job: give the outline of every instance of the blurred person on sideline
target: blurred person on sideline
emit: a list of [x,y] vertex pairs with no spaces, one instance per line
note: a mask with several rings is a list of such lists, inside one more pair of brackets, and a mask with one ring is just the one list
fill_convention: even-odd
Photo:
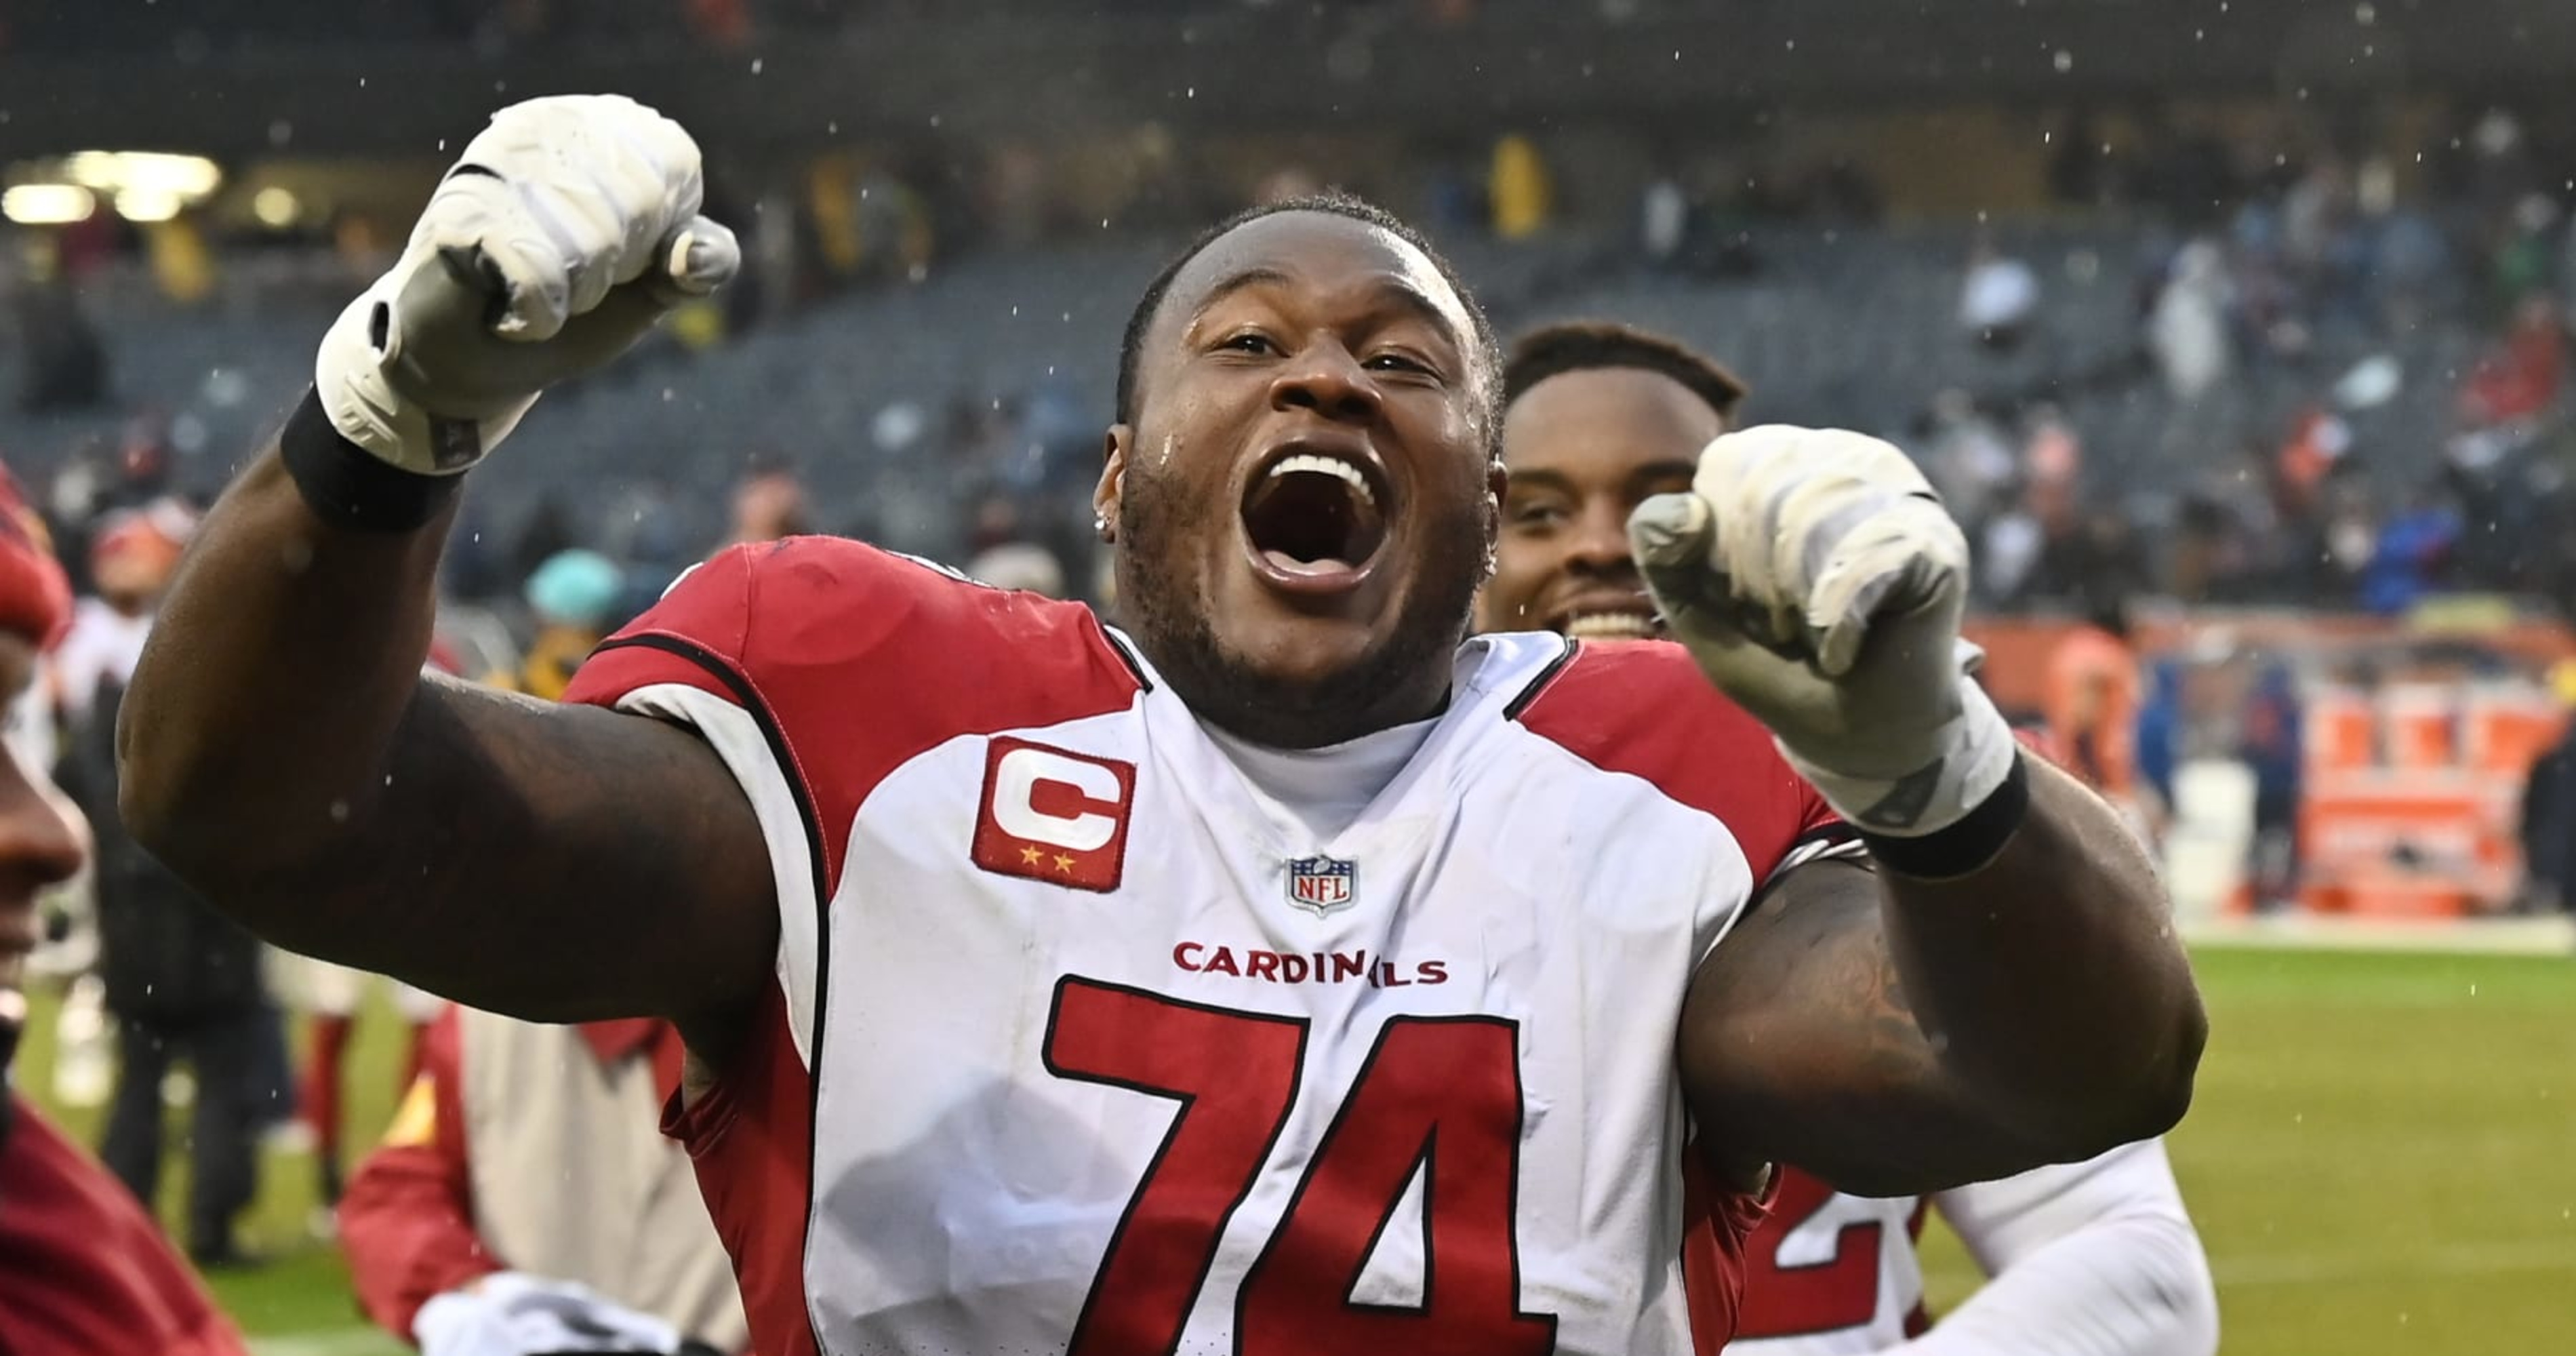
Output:
[[432,1356],[515,1356],[613,1345],[621,1351],[734,1353],[748,1349],[748,1330],[731,1266],[695,1185],[688,1152],[658,1129],[681,1076],[681,1041],[669,1023],[646,1018],[544,1026],[455,1006],[431,1026],[421,1067],[380,1146],[360,1163],[339,1210],[340,1240],[361,1305],[372,1320]]
[[[240,1337],[134,1196],[11,1088],[0,1093],[0,1350],[15,1356],[247,1356]],[[37,939],[36,896],[46,885],[68,878],[82,863],[85,825],[14,739],[0,765],[0,1079],[4,1079],[27,1017],[20,970]],[[63,573],[32,532],[33,515],[0,471],[0,695],[16,700],[37,684],[39,650],[68,624],[71,597]]]
[[[1989,1356],[2043,1350],[2054,1356],[2206,1356],[2217,1348],[2217,1311],[2213,1280],[2160,1139],[2122,1146],[2096,1158],[1923,1196],[1876,1199],[1840,1193],[1814,1175],[1784,1164],[1769,1215],[1748,1243],[1749,1272],[1733,1356],[1823,1356],[1884,1350],[1918,1356]],[[1745,388],[1728,370],[1668,339],[1616,325],[1575,323],[1542,328],[1523,337],[1506,372],[1505,454],[1510,474],[1496,572],[1479,600],[1479,629],[1543,628],[1594,641],[1656,636],[1663,629],[1632,556],[1626,521],[1643,498],[1691,483],[1701,446],[1729,429]],[[1990,1283],[1932,1327],[1916,1248],[1927,1207],[1937,1208],[1965,1242]],[[1861,914],[1842,926],[1876,929],[1876,915]]]
[[[310,1133],[316,1161],[318,1199],[324,1211],[336,1206],[344,1194],[344,1109],[347,1078],[346,1053],[369,989],[381,977],[282,951],[277,956],[283,993],[306,1018],[307,1041],[298,1084],[298,1114]],[[446,1005],[434,995],[400,981],[384,980],[393,1013],[407,1028],[398,1087],[408,1087],[420,1071],[427,1029]]]
[[56,698],[64,714],[65,739],[58,773],[64,790],[89,818],[96,835],[93,891],[105,1009],[116,1019],[117,1079],[101,1156],[142,1202],[154,1201],[163,1157],[163,1084],[175,1060],[183,1058],[194,1073],[195,1099],[188,1149],[191,1165],[186,1246],[201,1266],[241,1263],[232,1223],[255,1194],[257,1136],[282,1108],[283,1057],[278,1015],[266,995],[260,948],[251,936],[215,913],[126,834],[116,808],[118,769],[113,735],[118,707],[194,519],[172,499],[113,513],[91,537],[90,558],[95,597],[82,599],[52,663]]
[[2147,795],[2138,775],[2137,726],[2143,697],[2140,658],[2135,647],[2130,603],[2125,591],[2088,589],[2078,593],[2084,600],[2083,616],[2051,646],[2044,681],[2044,728],[2059,762],[2142,826],[2151,820],[2142,804]]
[[558,552],[541,564],[528,580],[523,594],[536,624],[536,632],[516,671],[490,675],[486,680],[496,686],[551,700],[559,699],[576,669],[620,619],[613,614],[623,596],[624,578],[618,566],[599,553],[579,548]]
[[157,609],[193,525],[193,515],[173,500],[159,500],[143,508],[115,511],[102,519],[90,539],[89,562],[94,594],[76,602],[70,628],[49,660],[52,688],[64,724],[75,727],[87,721],[101,686],[130,680]]
[[2521,906],[2529,913],[2556,913],[2576,905],[2576,659],[2556,664],[2548,675],[2552,692],[2568,724],[2558,740],[2536,760],[2529,773],[2520,809],[2520,841],[2526,864]]

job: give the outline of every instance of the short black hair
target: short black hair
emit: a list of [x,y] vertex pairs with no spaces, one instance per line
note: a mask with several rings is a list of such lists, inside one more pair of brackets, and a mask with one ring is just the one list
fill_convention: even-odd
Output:
[[1505,405],[1517,400],[1541,382],[1564,373],[1608,369],[1635,369],[1664,376],[1687,388],[1731,426],[1737,409],[1749,392],[1746,383],[1723,365],[1670,338],[1622,324],[1600,321],[1577,321],[1549,325],[1525,333],[1518,340],[1504,370]]
[[[1178,272],[1220,238],[1249,223],[1286,213],[1311,212],[1344,218],[1385,231],[1422,253],[1458,297],[1474,328],[1469,340],[1477,350],[1468,356],[1481,382],[1501,369],[1500,344],[1489,318],[1452,263],[1420,232],[1387,210],[1351,194],[1334,191],[1259,205],[1238,212],[1207,229],[1168,262],[1147,285],[1124,330],[1116,388],[1116,421],[1131,425],[1135,422],[1141,358],[1146,337]],[[1489,419],[1488,442],[1499,444],[1499,418]]]

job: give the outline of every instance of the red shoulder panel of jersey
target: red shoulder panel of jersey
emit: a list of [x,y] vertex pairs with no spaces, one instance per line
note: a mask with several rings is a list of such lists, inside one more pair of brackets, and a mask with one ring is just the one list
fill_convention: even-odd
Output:
[[1680,645],[1661,641],[1576,642],[1568,655],[1514,702],[1521,724],[1604,770],[1643,777],[1672,799],[1719,818],[1741,846],[1757,887],[1779,869],[1804,840],[1841,832],[1841,822],[1816,791],[1787,764],[1764,727],[1716,690]]
[[979,585],[929,564],[841,538],[804,537],[732,548],[687,574],[656,606],[602,645],[574,679],[565,699],[607,706],[638,687],[667,682],[687,683],[746,708],[761,723],[785,774],[810,812],[826,857],[818,878],[826,897],[836,888],[843,841],[859,805],[883,778],[903,763],[955,736],[1053,724],[1124,708],[1145,682],[1084,606]]

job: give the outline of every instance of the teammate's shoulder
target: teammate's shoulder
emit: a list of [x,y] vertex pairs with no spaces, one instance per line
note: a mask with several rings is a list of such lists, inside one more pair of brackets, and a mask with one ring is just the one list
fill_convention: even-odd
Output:
[[1566,642],[1561,656],[1518,698],[1515,714],[1532,732],[1584,749],[1649,738],[1752,738],[1767,748],[1769,741],[1761,726],[1716,689],[1681,645],[1658,640]]
[[1569,645],[1560,660],[1514,702],[1513,713],[1524,728],[1603,772],[1643,779],[1665,797],[1718,818],[1742,846],[1756,879],[1766,879],[1787,861],[1801,839],[1830,821],[1830,812],[1778,751],[1767,729],[1716,689],[1681,646],[1665,641],[1586,641]]

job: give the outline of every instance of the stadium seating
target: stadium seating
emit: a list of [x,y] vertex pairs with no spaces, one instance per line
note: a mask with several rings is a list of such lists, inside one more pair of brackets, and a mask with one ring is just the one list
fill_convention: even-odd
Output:
[[[1939,391],[1962,387],[2005,411],[2041,401],[2059,406],[2083,436],[2091,491],[2148,511],[2252,442],[2276,445],[2292,413],[2362,355],[2392,351],[2408,376],[2399,399],[2354,417],[2359,455],[2414,478],[2430,467],[2448,422],[2450,395],[2477,342],[2456,320],[2383,341],[2330,333],[2298,368],[2247,366],[2209,399],[2178,402],[2136,354],[2136,277],[2155,240],[2138,229],[2025,222],[2000,229],[2000,242],[2039,271],[2047,291],[2038,332],[2014,354],[1993,355],[1962,338],[1954,316],[1970,227],[1760,228],[1744,240],[1758,268],[1746,278],[1704,279],[1645,271],[1620,241],[1463,242],[1457,256],[1504,330],[1547,319],[1605,315],[1668,331],[1727,359],[1755,385],[1754,417],[1860,427],[1903,439]],[[522,452],[501,458],[483,478],[485,505],[502,524],[550,490],[596,505],[602,481],[660,477],[695,511],[710,514],[747,456],[786,455],[824,499],[904,504],[894,535],[934,548],[948,537],[966,485],[939,444],[939,416],[954,403],[1062,392],[1105,423],[1120,331],[1135,296],[1173,241],[1126,238],[1067,248],[971,256],[939,266],[925,281],[838,296],[697,355],[666,343],[539,408]],[[0,414],[0,450],[34,476],[143,407],[181,419],[190,480],[211,485],[302,384],[311,345],[351,284],[274,261],[252,260],[208,307],[174,313],[134,277],[108,276],[84,293],[111,351],[119,406],[82,417]],[[928,434],[894,455],[877,449],[871,422],[895,401],[911,401],[931,419]]]

